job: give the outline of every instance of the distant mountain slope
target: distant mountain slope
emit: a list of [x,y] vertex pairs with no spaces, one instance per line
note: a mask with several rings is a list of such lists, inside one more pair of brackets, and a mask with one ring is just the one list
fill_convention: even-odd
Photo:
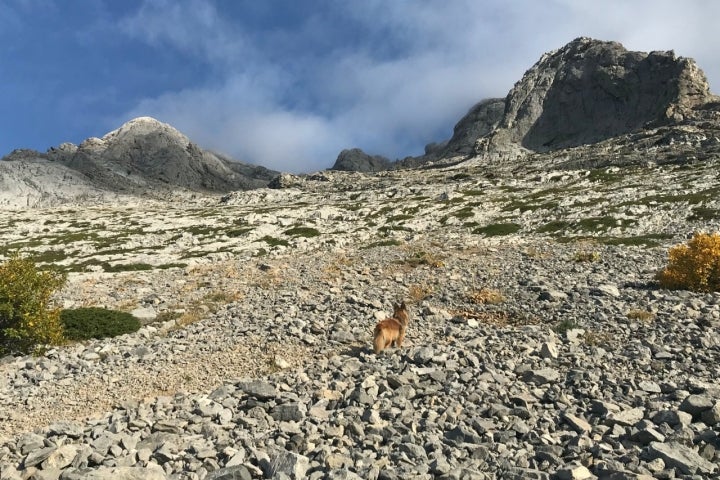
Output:
[[[497,155],[512,159],[527,154],[546,152],[594,144],[625,135],[662,127],[684,125],[695,121],[715,129],[719,126],[718,117],[707,112],[718,112],[717,97],[711,94],[705,75],[692,59],[676,56],[673,51],[644,53],[626,50],[621,44],[582,37],[555,51],[544,54],[513,87],[504,99],[486,99],[477,104],[455,125],[453,137],[445,143],[427,145],[425,155],[407,158],[391,164],[387,168],[410,168],[458,156]],[[361,158],[362,150],[355,157]]]
[[[74,202],[79,196],[94,195],[162,193],[176,189],[207,192],[224,192],[264,187],[279,173],[265,168],[233,161],[226,156],[202,149],[173,127],[149,117],[141,117],[132,120],[100,138],[89,138],[77,146],[67,142],[44,153],[29,150],[17,150],[0,160],[4,197],[8,197],[5,204],[18,206],[61,203],[65,200]],[[11,201],[12,195],[24,197]]]

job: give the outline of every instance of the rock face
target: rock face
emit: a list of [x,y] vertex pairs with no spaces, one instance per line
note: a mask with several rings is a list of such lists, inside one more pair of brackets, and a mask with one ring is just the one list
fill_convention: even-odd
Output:
[[[11,180],[6,181],[7,192],[22,195],[25,204],[33,204],[36,198],[72,199],[87,192],[141,194],[149,191],[168,190],[179,188],[193,191],[222,192],[255,188],[266,186],[278,173],[265,168],[236,162],[225,156],[201,149],[184,135],[169,125],[149,117],[141,117],[132,120],[101,138],[89,138],[78,146],[68,143],[49,149],[45,154],[29,150],[16,150],[2,159],[0,166],[4,170],[19,172],[32,171],[41,178],[26,179],[19,173]],[[72,179],[73,188],[65,190],[56,186],[46,190],[43,185],[58,179]],[[31,169],[26,165],[33,165],[37,168]]]
[[682,120],[691,109],[712,99],[705,75],[690,58],[676,57],[672,51],[644,53],[627,51],[620,43],[599,41],[586,38],[578,38],[559,50],[545,54],[511,90],[505,100],[505,112],[491,139],[491,146],[500,147],[504,144],[515,143],[534,151],[545,151],[593,143],[643,128],[648,124],[664,124]]
[[[435,162],[453,163],[457,157],[480,155],[498,156],[504,159],[516,159],[530,154],[552,152],[574,147],[595,145],[600,142],[625,141],[620,136],[648,132],[654,135],[657,128],[683,126],[691,122],[708,124],[709,119],[716,130],[720,124],[716,97],[710,94],[706,77],[692,59],[676,56],[672,51],[644,53],[626,50],[621,44],[581,37],[555,51],[544,54],[515,85],[504,99],[492,98],[479,102],[456,124],[452,138],[446,142],[428,145],[424,156],[406,158],[397,162],[393,167],[412,168]],[[663,131],[653,141],[670,142],[677,132]],[[610,146],[604,144],[601,148],[603,156]]]
[[455,126],[452,138],[441,148],[435,150],[427,147],[425,157],[434,157],[438,158],[462,155],[469,155],[474,153],[474,145],[476,140],[491,133],[503,117],[505,109],[505,99],[499,98],[484,99],[472,107],[469,111]]
[[378,155],[372,156],[357,148],[343,150],[339,155],[331,170],[368,172],[375,172],[388,169],[392,164],[390,160],[384,157]]

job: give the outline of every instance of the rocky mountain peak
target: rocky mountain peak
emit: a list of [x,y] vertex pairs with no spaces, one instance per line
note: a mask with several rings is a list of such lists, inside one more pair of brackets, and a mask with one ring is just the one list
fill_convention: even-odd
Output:
[[103,141],[109,143],[119,141],[123,141],[129,138],[151,135],[156,135],[166,137],[169,143],[176,143],[180,145],[186,145],[190,143],[189,138],[170,125],[148,116],[142,116],[131,120],[125,123],[117,129],[110,132],[102,137]]
[[[621,43],[579,37],[559,49],[543,54],[503,98],[491,98],[480,101],[455,125],[452,138],[445,142],[428,145],[424,156],[407,158],[397,162],[397,166],[407,168],[421,166],[430,162],[453,163],[477,155],[513,160],[522,158],[527,154],[557,151],[574,147],[594,145],[625,135],[651,131],[659,127],[680,127],[688,123],[711,120],[710,124],[720,126],[717,97],[711,94],[705,75],[692,59],[676,56],[673,51],[638,52],[627,50]],[[370,159],[356,153],[354,163],[344,162],[341,168],[371,171],[378,166],[370,165]]]
[[498,149],[514,144],[533,151],[545,151],[593,143],[649,126],[682,121],[689,110],[712,99],[706,77],[692,59],[676,56],[673,51],[636,52],[626,50],[620,43],[580,37],[560,49],[544,54],[513,87],[505,99],[505,112],[488,141],[488,147]]

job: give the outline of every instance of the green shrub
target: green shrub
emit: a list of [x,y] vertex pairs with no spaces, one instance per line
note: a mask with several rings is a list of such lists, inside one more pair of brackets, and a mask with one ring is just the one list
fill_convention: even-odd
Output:
[[90,308],[67,309],[62,311],[60,315],[66,338],[70,340],[85,340],[94,338],[98,339],[116,336],[137,331],[140,327],[140,321],[129,313],[101,308],[89,307]]
[[472,231],[476,234],[482,234],[486,236],[501,236],[513,234],[519,231],[521,227],[515,223],[497,223],[478,228]]
[[14,253],[4,264],[0,265],[0,354],[36,352],[45,345],[53,345],[62,343],[64,339],[63,331],[58,309],[51,308],[50,299],[54,292],[63,286],[66,279],[64,275],[58,272],[40,271],[32,260],[24,258]]
[[266,235],[259,240],[263,241],[268,244],[268,245],[273,247],[278,246],[289,246],[289,242],[285,240]]
[[685,244],[675,246],[670,249],[668,266],[658,273],[657,277],[662,287],[672,289],[684,289],[703,292],[720,291],[720,233],[716,232],[711,234],[705,233],[695,233],[691,239]]
[[285,231],[284,234],[291,236],[303,237],[308,238],[319,236],[320,232],[316,229],[311,227],[304,227],[298,226]]

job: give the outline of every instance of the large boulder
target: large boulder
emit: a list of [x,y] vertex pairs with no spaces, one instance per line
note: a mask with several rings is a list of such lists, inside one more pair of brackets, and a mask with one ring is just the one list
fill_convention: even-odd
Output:
[[368,172],[374,172],[386,170],[392,165],[391,161],[385,157],[377,155],[372,156],[357,148],[352,149],[346,149],[340,152],[331,170]]

